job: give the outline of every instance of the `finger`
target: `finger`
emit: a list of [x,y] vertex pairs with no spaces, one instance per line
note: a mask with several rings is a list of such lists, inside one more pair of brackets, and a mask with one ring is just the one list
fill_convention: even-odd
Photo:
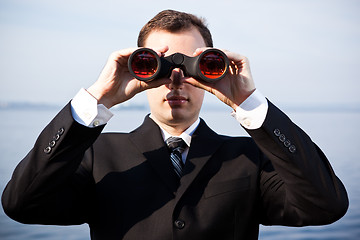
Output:
[[143,90],[151,89],[152,88],[156,88],[163,85],[168,84],[170,84],[172,81],[168,78],[159,78],[161,79],[157,79],[147,82],[142,81],[141,83]]
[[134,51],[138,49],[139,48],[128,48],[120,50],[114,52],[109,56],[114,59],[118,59],[122,57],[129,57]]
[[193,55],[194,57],[199,55],[203,52],[208,49],[211,49],[211,47],[205,47],[201,48],[197,48],[194,52]]
[[249,61],[247,57],[243,55],[236,53],[226,50],[222,50],[227,56],[228,57],[230,62],[234,62],[235,64],[244,63],[248,63]]
[[109,57],[108,62],[110,63],[114,61],[121,65],[126,65],[129,57],[137,48],[127,48],[122,50],[114,51]]
[[168,46],[164,46],[162,47],[153,49],[154,51],[158,53],[159,57],[161,57],[165,56],[165,54],[169,49],[169,47]]
[[185,83],[189,84],[195,87],[203,89],[211,93],[213,93],[214,88],[213,87],[214,83],[210,83],[204,82],[199,81],[193,78],[187,78],[184,80],[184,84]]

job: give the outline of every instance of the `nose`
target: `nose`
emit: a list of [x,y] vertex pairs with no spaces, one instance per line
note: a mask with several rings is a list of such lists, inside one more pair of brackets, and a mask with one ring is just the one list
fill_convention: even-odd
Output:
[[169,88],[171,89],[176,88],[181,88],[183,84],[184,73],[183,72],[180,68],[175,68],[174,70],[173,68],[170,78],[173,81],[169,84]]

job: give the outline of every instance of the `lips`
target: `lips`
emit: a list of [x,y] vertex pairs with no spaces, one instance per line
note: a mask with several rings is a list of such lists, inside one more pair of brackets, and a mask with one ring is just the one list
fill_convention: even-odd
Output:
[[182,96],[174,95],[175,96],[170,96],[166,98],[166,100],[171,107],[172,107],[180,106],[184,104],[189,100],[187,98]]

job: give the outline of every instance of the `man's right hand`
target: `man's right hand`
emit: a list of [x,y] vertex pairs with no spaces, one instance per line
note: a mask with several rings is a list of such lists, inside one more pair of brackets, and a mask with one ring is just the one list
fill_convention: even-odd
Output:
[[[148,82],[141,81],[134,78],[130,73],[128,69],[128,58],[136,48],[129,48],[113,52],[110,56],[97,81],[90,87],[87,90],[90,94],[98,100],[98,104],[102,104],[108,108],[126,101],[130,99],[138,93],[150,88],[154,88],[171,82],[171,79],[163,78]],[[167,46],[160,49],[154,49],[160,56],[168,50]]]

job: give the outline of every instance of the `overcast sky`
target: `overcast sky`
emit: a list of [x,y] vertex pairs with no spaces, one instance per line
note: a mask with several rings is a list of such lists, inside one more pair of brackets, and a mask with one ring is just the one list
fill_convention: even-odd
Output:
[[[339,104],[360,104],[360,25],[360,1],[356,0],[282,0],[245,1],[241,0],[201,1],[188,0],[174,1],[143,1],[89,0],[85,1],[63,0],[0,0],[0,101],[24,101],[66,104],[81,87],[89,87],[97,78],[111,52],[119,49],[136,46],[137,35],[141,27],[158,12],[164,9],[173,9],[192,13],[206,18],[213,35],[215,47],[227,49],[246,55],[249,59],[255,83],[258,89],[273,102],[284,105]],[[145,94],[135,97],[134,102],[146,102]],[[216,101],[211,97],[207,97],[209,102]]]

